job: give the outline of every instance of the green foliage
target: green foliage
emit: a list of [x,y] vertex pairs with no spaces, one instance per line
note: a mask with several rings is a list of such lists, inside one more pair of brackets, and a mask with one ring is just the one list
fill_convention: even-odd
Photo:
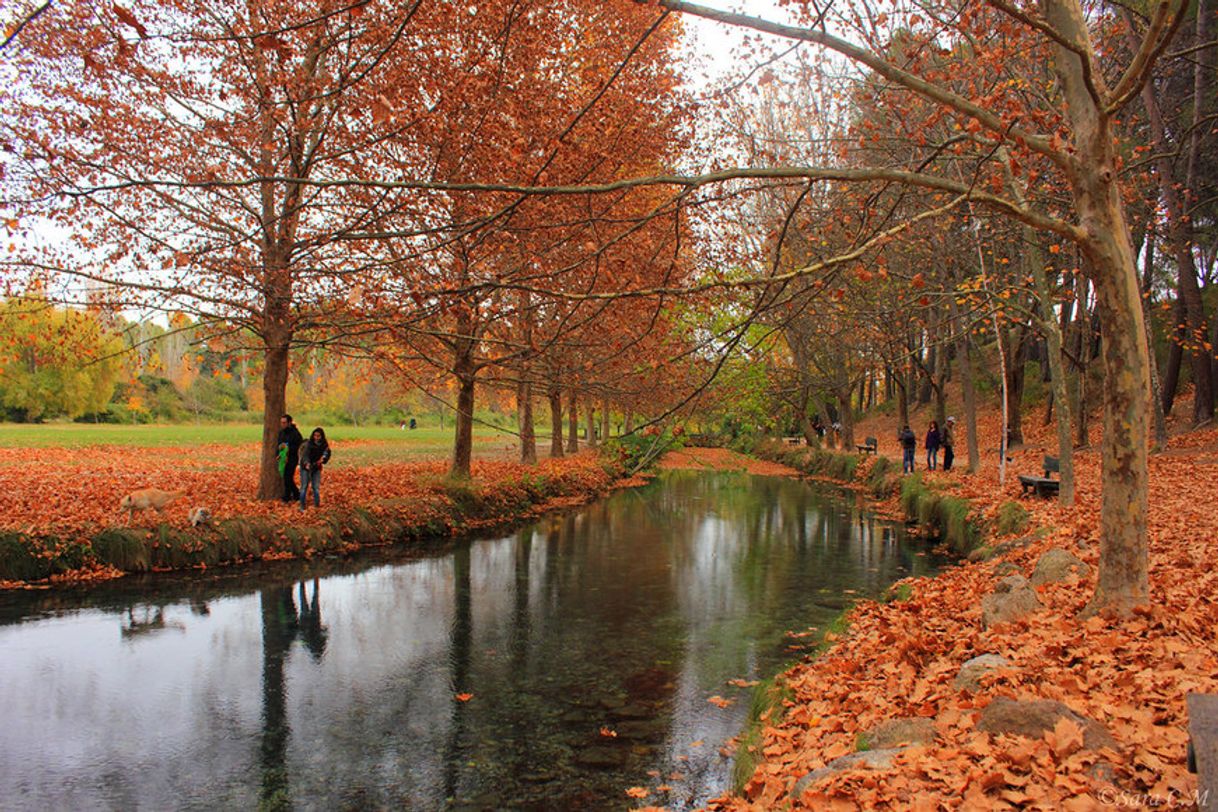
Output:
[[911,583],[904,582],[892,586],[885,592],[882,600],[884,603],[901,602],[908,600],[913,596],[913,587]]
[[632,473],[649,468],[665,453],[683,447],[683,436],[676,435],[668,428],[659,433],[635,432],[606,440],[600,447],[602,456],[609,458],[626,471]]
[[1043,380],[1043,372],[1040,362],[1030,361],[1025,365],[1024,382],[1021,401],[1021,405],[1026,408],[1040,404],[1045,402],[1049,384]]
[[878,498],[885,498],[893,493],[900,484],[900,476],[897,472],[897,464],[887,457],[879,456],[873,464],[868,475],[867,482],[872,495]]
[[903,478],[901,485],[901,505],[907,517],[937,533],[957,554],[966,555],[980,543],[981,535],[979,523],[971,517],[972,506],[968,500],[943,493],[926,485],[918,474]]
[[999,506],[996,519],[996,530],[999,535],[1006,535],[1022,533],[1027,529],[1030,519],[1028,511],[1019,503],[1015,501],[1006,501]]
[[56,308],[36,294],[12,298],[0,305],[0,393],[0,403],[9,418],[21,421],[38,421],[59,416],[73,417],[102,410],[110,400],[120,373],[122,344],[120,339],[106,328],[95,314],[86,311]]
[[125,572],[147,571],[151,566],[151,551],[142,531],[119,528],[112,528],[101,531],[92,541],[93,553],[99,562],[110,565]]

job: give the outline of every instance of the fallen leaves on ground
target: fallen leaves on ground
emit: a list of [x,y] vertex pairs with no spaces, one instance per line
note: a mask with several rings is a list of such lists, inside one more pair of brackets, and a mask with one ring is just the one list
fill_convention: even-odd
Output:
[[[1077,505],[1068,511],[1050,500],[1020,499],[1044,535],[998,561],[959,564],[935,578],[912,580],[913,598],[884,604],[862,601],[851,613],[849,631],[820,658],[793,668],[782,677],[795,693],[784,717],[766,726],[757,749],[762,759],[741,796],[718,797],[710,806],[720,810],[793,809],[1096,809],[1113,792],[1166,804],[1192,798],[1197,779],[1186,771],[1187,692],[1218,692],[1218,571],[1213,565],[1218,518],[1213,508],[1218,493],[1209,460],[1218,450],[1218,431],[1173,436],[1168,451],[1150,460],[1150,570],[1152,607],[1126,620],[1079,619],[1094,590],[1099,538],[1099,448],[1076,452]],[[1072,551],[1093,567],[1090,575],[1038,588],[1044,609],[1023,620],[983,630],[978,605],[1002,577],[999,564],[1010,561],[1029,576],[1039,556],[1052,547]],[[1121,752],[1084,750],[1082,729],[1067,720],[1037,739],[982,733],[975,728],[981,709],[999,695],[1057,700],[1104,725],[1117,740]],[[1002,502],[1019,498],[1018,473],[1037,472],[1043,454],[1054,454],[1052,429],[1029,416],[1025,424],[1026,447],[1014,452],[1001,487],[993,453],[978,474],[932,472],[927,478],[972,501],[984,515],[992,515]],[[794,795],[797,780],[835,758],[855,751],[860,735],[899,716],[933,719],[937,738],[933,745],[904,749],[890,770],[844,770]],[[1012,665],[988,678],[976,694],[956,689],[952,683],[963,661],[987,652],[1004,656]],[[999,436],[997,416],[986,412],[979,419],[981,437]],[[858,432],[885,438],[883,423],[861,426]]]
[[[88,535],[106,527],[128,525],[128,513],[119,509],[119,499],[133,491],[149,487],[185,492],[159,516],[153,511],[137,513],[131,525],[150,528],[162,521],[178,527],[188,526],[187,513],[194,506],[206,506],[216,520],[234,517],[271,519],[294,526],[324,524],[326,510],[366,507],[385,500],[417,500],[421,511],[427,511],[441,491],[448,466],[444,460],[351,466],[335,461],[323,470],[321,489],[322,510],[300,510],[299,504],[257,500],[257,447],[207,445],[190,448],[111,446],[18,449],[23,464],[0,466],[0,529],[69,538]],[[507,461],[475,460],[471,471],[475,486],[490,495],[500,483],[522,482],[539,475],[554,479],[600,478],[607,487],[609,479],[591,454],[543,460],[533,467]]]

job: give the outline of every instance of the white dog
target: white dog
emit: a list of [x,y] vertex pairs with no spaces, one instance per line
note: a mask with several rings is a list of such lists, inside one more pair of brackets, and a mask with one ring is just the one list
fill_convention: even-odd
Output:
[[188,519],[192,527],[197,527],[201,525],[209,525],[212,518],[212,514],[206,507],[196,506],[189,511]]

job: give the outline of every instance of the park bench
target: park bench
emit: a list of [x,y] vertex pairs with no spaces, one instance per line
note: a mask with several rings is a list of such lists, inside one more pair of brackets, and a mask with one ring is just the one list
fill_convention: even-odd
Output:
[[1018,478],[1022,487],[1022,493],[1025,495],[1033,493],[1037,496],[1047,498],[1056,495],[1060,488],[1060,480],[1052,477],[1052,473],[1060,473],[1059,461],[1056,457],[1044,456],[1043,465],[1044,476],[1040,477],[1020,475]]
[[803,442],[803,437],[799,436],[784,436],[782,439],[783,443],[787,445],[798,446]]
[[878,449],[878,440],[874,437],[866,437],[864,444],[856,445],[856,449],[861,453],[868,454],[876,454]]
[[1197,802],[1198,808],[1204,812],[1218,810],[1218,695],[1195,693],[1189,693],[1186,698],[1189,723],[1188,770],[1198,775]]

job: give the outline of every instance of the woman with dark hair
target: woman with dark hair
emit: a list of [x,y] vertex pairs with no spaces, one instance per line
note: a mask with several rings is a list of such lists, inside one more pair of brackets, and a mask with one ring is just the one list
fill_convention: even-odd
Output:
[[311,433],[309,439],[300,446],[299,455],[300,479],[300,509],[305,511],[308,492],[312,488],[315,507],[320,507],[320,498],[319,494],[322,468],[331,458],[331,450],[323,429],[317,426]]
[[938,454],[941,442],[941,436],[937,421],[931,420],[924,442],[927,455],[927,466],[928,470],[936,470],[938,459]]

